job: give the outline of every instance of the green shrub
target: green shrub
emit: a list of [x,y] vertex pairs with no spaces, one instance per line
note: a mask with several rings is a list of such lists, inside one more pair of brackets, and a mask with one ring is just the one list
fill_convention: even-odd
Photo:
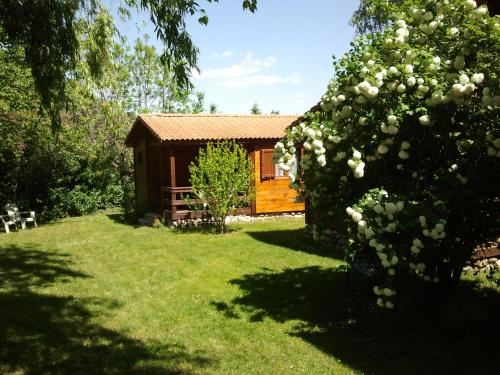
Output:
[[157,229],[163,228],[165,226],[165,222],[163,218],[162,217],[158,217],[154,219],[152,224],[152,228]]
[[321,102],[322,112],[310,113],[303,122],[291,129],[285,139],[276,145],[276,157],[284,169],[295,157],[295,143],[303,142],[305,153],[301,161],[301,175],[291,175],[292,183],[310,203],[318,215],[315,232],[317,236],[327,229],[332,218],[344,217],[352,240],[349,246],[350,263],[360,256],[374,260],[384,272],[374,288],[379,306],[392,308],[396,293],[413,290],[419,285],[450,287],[459,280],[464,265],[476,244],[496,238],[498,228],[500,177],[499,79],[500,33],[499,17],[490,17],[484,6],[478,8],[473,0],[453,0],[445,1],[413,0],[404,2],[383,32],[356,39],[348,53],[335,63],[335,78],[331,80]]
[[198,158],[189,166],[191,184],[193,189],[193,193],[200,204],[207,205],[218,232],[224,234],[226,217],[231,210],[243,206],[252,200],[254,195],[253,180],[253,166],[244,148],[232,141],[216,143],[208,143],[206,149],[200,148]]

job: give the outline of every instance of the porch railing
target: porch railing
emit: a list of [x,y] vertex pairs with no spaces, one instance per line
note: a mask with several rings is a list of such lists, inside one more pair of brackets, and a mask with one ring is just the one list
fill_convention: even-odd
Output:
[[[189,217],[190,218],[197,216],[202,217],[206,217],[206,212],[195,212],[189,209],[182,209],[180,208],[198,203],[199,201],[195,199],[183,199],[181,195],[192,193],[192,187],[188,186],[184,187],[163,187],[162,191],[165,214],[168,216],[167,219],[176,220]],[[245,207],[235,210],[235,214],[250,214],[251,210],[250,207]]]
[[[167,215],[170,214],[173,216],[170,219],[176,220],[174,218],[177,214],[177,212],[181,210],[182,206],[187,206],[196,202],[194,199],[183,199],[182,195],[192,193],[192,188],[188,186],[186,187],[164,187],[162,192],[163,206],[165,210]],[[183,211],[187,210],[182,210]]]

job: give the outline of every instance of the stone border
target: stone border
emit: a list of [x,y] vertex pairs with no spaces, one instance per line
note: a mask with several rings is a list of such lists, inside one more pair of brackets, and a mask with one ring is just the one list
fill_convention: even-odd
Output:
[[226,217],[226,223],[237,222],[248,222],[261,221],[272,220],[282,218],[286,218],[290,219],[295,218],[304,218],[306,213],[300,212],[286,212],[288,213],[274,214],[268,214],[246,215],[242,215],[230,216]]
[[[248,215],[244,215],[226,216],[226,224],[236,223],[241,222],[252,222],[267,221],[279,219],[289,219],[304,218],[306,213],[300,212],[286,212],[288,213],[276,214],[268,214]],[[197,227],[203,224],[210,223],[205,219],[191,219],[183,220],[183,219],[175,221],[168,227],[175,228],[188,228]]]

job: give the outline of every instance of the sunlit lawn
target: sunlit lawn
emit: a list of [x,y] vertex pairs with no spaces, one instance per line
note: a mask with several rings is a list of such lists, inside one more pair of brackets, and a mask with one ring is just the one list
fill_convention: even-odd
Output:
[[303,220],[287,219],[236,225],[230,234],[177,233],[167,229],[137,228],[121,223],[117,215],[98,214],[93,216],[69,219],[32,230],[0,235],[0,373],[31,374],[297,374],[331,374],[344,373],[397,374],[492,373],[497,371],[499,294],[485,288],[477,292],[471,286],[460,290],[459,295],[426,314],[416,310],[400,310],[386,316],[373,306],[373,297],[348,277],[342,262],[333,255],[312,245],[303,235]]

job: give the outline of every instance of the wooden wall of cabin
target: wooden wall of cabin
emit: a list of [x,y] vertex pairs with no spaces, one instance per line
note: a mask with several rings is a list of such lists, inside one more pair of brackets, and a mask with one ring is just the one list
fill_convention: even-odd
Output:
[[[191,186],[190,179],[189,169],[189,165],[194,162],[199,153],[199,148],[203,146],[207,144],[178,144],[170,147],[175,157],[176,179],[176,187],[184,187]],[[244,146],[249,154],[252,149],[249,145],[244,145]],[[170,175],[170,172],[167,173]]]
[[160,146],[158,142],[148,131],[146,136],[147,144],[147,170],[148,192],[148,202],[151,208],[159,208],[161,205],[161,190],[160,159]]
[[134,158],[135,180],[136,199],[136,203],[141,206],[146,206],[148,203],[148,193],[147,170],[147,162],[146,139],[146,131],[143,127],[138,130],[139,134],[136,138],[137,141],[134,145]]
[[176,187],[186,187],[191,186],[190,181],[189,166],[191,162],[195,160],[198,155],[200,145],[180,144],[172,147],[172,150],[175,156]]
[[[135,158],[137,197],[138,203],[147,203],[153,208],[159,209],[161,205],[161,186],[162,182],[161,169],[163,167],[163,186],[172,186],[170,167],[170,155],[175,156],[175,187],[181,187],[190,186],[189,175],[189,164],[194,161],[198,153],[200,145],[182,144],[171,145],[167,144],[160,145],[157,140],[146,131],[144,137],[140,137],[140,140],[135,147]],[[275,142],[269,143],[246,144],[244,145],[249,153],[254,165],[254,173],[256,193],[256,197],[252,212],[253,214],[298,211],[304,211],[304,204],[294,202],[296,195],[295,190],[289,188],[289,177],[261,178],[261,150],[271,150]],[[142,167],[138,159],[139,152],[144,152]]]
[[261,173],[261,154],[262,150],[270,150],[274,147],[274,143],[265,143],[255,144],[253,154],[255,186],[256,190],[255,213],[268,213],[279,212],[304,211],[304,203],[297,203],[293,201],[297,195],[295,190],[289,187],[289,177],[262,178]]
[[[254,173],[256,193],[256,199],[253,208],[253,213],[268,213],[279,212],[304,211],[304,204],[294,202],[297,193],[289,187],[289,177],[276,177],[272,179],[261,179],[261,157],[260,153],[262,149],[271,150],[274,146],[274,142],[271,143],[243,144],[249,153],[254,165]],[[176,187],[191,186],[189,179],[189,164],[195,159],[198,154],[200,145],[179,144],[171,147],[171,150],[175,156],[176,178]],[[169,168],[167,174],[170,175]]]

